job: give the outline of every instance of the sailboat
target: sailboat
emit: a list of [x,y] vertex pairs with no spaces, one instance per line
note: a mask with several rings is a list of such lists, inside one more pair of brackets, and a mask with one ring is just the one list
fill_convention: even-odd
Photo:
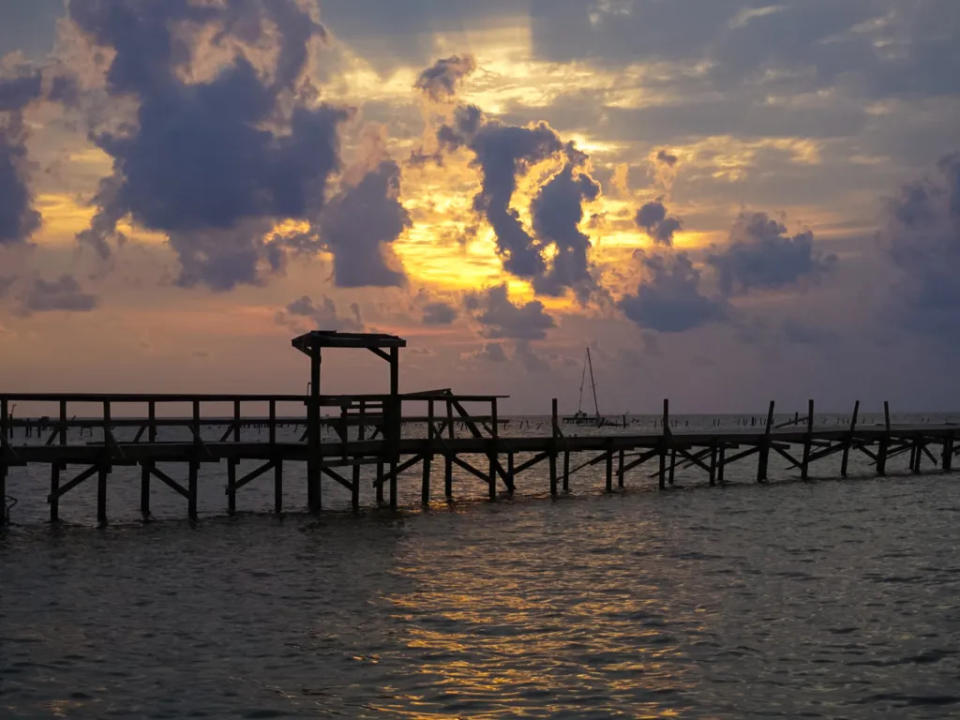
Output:
[[[589,345],[586,349],[585,357],[579,389],[578,405],[576,413],[571,416],[566,416],[562,419],[564,423],[581,425],[594,424],[599,427],[604,424],[604,420],[599,411],[595,381]],[[590,378],[595,410],[595,416],[588,415],[582,408],[583,394],[586,376],[588,370]]]

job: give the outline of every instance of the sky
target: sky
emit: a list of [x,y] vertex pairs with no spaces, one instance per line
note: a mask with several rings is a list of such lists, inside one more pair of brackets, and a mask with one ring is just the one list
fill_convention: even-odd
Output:
[[[401,356],[401,391],[449,387],[465,393],[508,393],[507,412],[547,413],[555,396],[563,413],[575,410],[586,346],[591,348],[601,412],[656,412],[665,396],[675,412],[761,412],[772,398],[783,412],[803,408],[811,396],[823,410],[878,409],[885,398],[902,411],[960,409],[960,277],[960,5],[954,0],[531,0],[491,1],[375,0],[0,0],[0,385],[5,391],[303,392],[309,368],[288,341],[308,329],[393,333],[409,341]],[[380,359],[344,349],[324,356],[323,392],[382,392],[389,378]]]

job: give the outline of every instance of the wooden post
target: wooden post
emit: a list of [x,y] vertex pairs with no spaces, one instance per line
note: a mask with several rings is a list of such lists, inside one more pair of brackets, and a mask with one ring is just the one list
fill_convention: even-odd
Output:
[[198,476],[199,462],[196,460],[190,460],[188,464],[188,517],[190,521],[197,521],[197,498]]
[[107,477],[109,470],[106,464],[101,464],[98,468],[97,505],[97,512],[98,524],[102,527],[107,526],[107,516],[106,491]]
[[515,464],[514,460],[515,460],[513,451],[508,451],[507,456],[507,473],[510,483],[511,488],[515,486],[515,473],[514,468]]
[[953,436],[948,436],[943,439],[942,460],[942,468],[944,472],[950,472],[952,468],[953,444]]
[[228,514],[232,516],[236,511],[236,473],[238,461],[231,457],[227,462],[228,477],[227,484],[228,506]]
[[552,398],[551,420],[552,436],[549,454],[549,467],[550,493],[552,497],[556,497],[558,488],[557,465],[557,436],[559,431],[558,422],[558,403],[557,398]]
[[622,489],[624,486],[624,468],[625,452],[623,448],[621,448],[618,453],[618,468],[617,472],[618,482],[618,487]]
[[384,474],[384,465],[382,461],[378,461],[376,464],[376,501],[378,507],[382,507],[384,503],[384,494],[383,490]]
[[430,484],[431,480],[430,476],[431,472],[432,458],[429,453],[425,453],[423,457],[422,464],[421,502],[421,504],[425,506],[429,505],[430,497]]
[[569,481],[570,477],[570,453],[569,449],[564,449],[563,458],[563,481],[562,488],[564,493],[569,493],[570,491]]
[[274,494],[275,514],[281,514],[283,501],[283,462],[281,456],[274,454]]
[[888,401],[884,401],[884,409],[885,435],[879,441],[877,457],[877,474],[880,476],[886,476],[886,463],[889,444],[890,430],[891,426],[890,421],[889,405]]
[[[446,453],[444,455],[444,478],[445,496],[448,501],[453,499],[452,483],[453,479],[453,472],[452,449],[448,446]],[[455,432],[453,418],[453,411],[452,404],[449,398],[446,401],[447,426],[448,438],[452,441],[455,437]]]
[[715,486],[716,482],[717,462],[717,446],[716,442],[712,442],[710,449],[710,455],[709,474],[708,474],[710,486]]
[[849,434],[844,444],[844,448],[842,452],[841,467],[841,477],[846,478],[848,470],[848,462],[850,449],[852,444],[858,419],[859,405],[860,403],[858,399],[855,403],[850,425]]
[[610,448],[608,443],[608,448],[606,452],[605,463],[605,491],[610,494],[613,490],[612,480],[613,478],[613,453],[612,448]]
[[273,447],[276,443],[276,401],[272,399],[269,402],[269,444]]
[[391,510],[396,510],[398,506],[397,489],[397,462],[396,458],[390,459],[389,503]]
[[51,465],[50,500],[50,523],[57,523],[59,520],[59,496],[58,496],[61,465],[58,461],[53,461]]
[[496,473],[496,454],[489,449],[487,455],[488,456],[489,468],[488,472],[489,494],[489,499],[494,502],[497,498]]
[[320,381],[321,359],[320,347],[312,346],[310,350],[310,395],[307,402],[308,406],[307,419],[308,443],[307,480],[308,508],[310,512],[316,512],[322,508],[321,485],[320,450]]
[[716,469],[717,477],[717,483],[724,485],[725,481],[724,477],[725,473],[725,446],[721,443],[718,449],[718,456]]
[[669,470],[668,482],[672,487],[674,485],[675,479],[676,457],[677,453],[676,447],[671,447],[670,461]]
[[758,461],[757,482],[761,483],[766,481],[768,477],[768,466],[770,443],[770,437],[773,425],[775,401],[770,401],[764,434],[764,438],[761,442],[758,455]]
[[811,452],[811,447],[814,417],[814,400],[809,398],[808,403],[807,430],[804,439],[801,469],[801,479],[805,481],[808,480],[809,459]]
[[390,348],[390,403],[391,409],[390,413],[384,413],[390,416],[390,421],[384,423],[388,433],[390,449],[390,508],[396,511],[398,502],[397,491],[398,486],[397,471],[397,465],[402,413],[399,396],[399,348],[395,346]]
[[659,454],[659,475],[658,480],[660,489],[665,489],[666,485],[666,456],[670,431],[669,428],[669,399],[665,398],[663,402],[662,427],[662,436],[660,441]]
[[[4,526],[7,522],[6,487],[6,483],[8,468],[3,459],[2,450],[0,450],[0,527]],[[0,432],[6,433],[5,425]]]
[[140,511],[143,519],[148,519],[150,514],[150,495],[151,475],[150,470],[153,466],[153,461],[142,461],[140,469]]

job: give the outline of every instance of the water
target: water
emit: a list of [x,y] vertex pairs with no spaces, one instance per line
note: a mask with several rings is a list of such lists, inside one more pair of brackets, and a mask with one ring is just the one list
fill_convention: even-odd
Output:
[[[84,526],[50,529],[27,489],[33,478],[20,468],[12,474],[9,492],[22,498],[13,515],[19,524],[0,534],[0,717],[657,717],[944,717],[960,713],[960,556],[960,475],[754,484],[754,463],[745,463],[726,488],[704,488],[701,472],[677,475],[683,489],[657,493],[645,472],[628,476],[628,492],[603,496],[601,469],[575,476],[573,498],[544,498],[545,478],[531,470],[520,497],[495,503],[468,500],[395,514],[327,512],[318,519],[299,514],[217,517],[224,503],[215,469],[206,472],[207,517],[193,527],[183,520],[183,498],[158,488],[155,503],[167,521],[135,524],[136,488],[111,485],[111,528],[87,527],[94,514],[88,495],[65,496],[62,510]],[[269,504],[270,484],[253,482],[240,506],[255,510]],[[483,486],[457,475],[457,497],[482,497]],[[420,492],[417,482],[402,482],[403,498],[412,505]],[[822,478],[836,470],[837,457],[813,467]],[[346,504],[345,493],[325,487],[328,504]],[[289,480],[290,506],[297,505],[300,482]],[[789,481],[791,471],[771,468],[771,476]]]

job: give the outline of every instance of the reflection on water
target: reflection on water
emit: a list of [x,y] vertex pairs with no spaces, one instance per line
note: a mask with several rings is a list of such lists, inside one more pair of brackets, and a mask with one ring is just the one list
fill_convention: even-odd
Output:
[[960,710],[960,562],[955,551],[960,535],[960,486],[957,475],[653,492],[469,504],[394,517],[334,515],[208,519],[193,527],[179,520],[107,529],[16,526],[0,536],[0,716],[9,717],[540,717],[856,717],[949,716]]

